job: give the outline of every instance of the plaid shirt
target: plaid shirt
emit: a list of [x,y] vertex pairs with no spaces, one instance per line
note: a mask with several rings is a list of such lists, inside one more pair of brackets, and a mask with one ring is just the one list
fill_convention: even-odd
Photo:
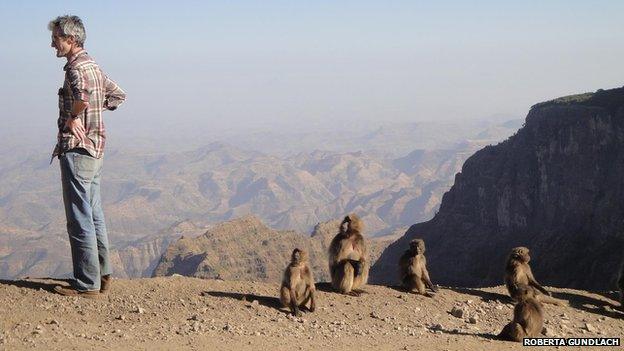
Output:
[[[85,50],[82,50],[70,58],[64,67],[65,75],[64,86],[58,90],[59,104],[58,133],[57,144],[53,152],[52,158],[74,148],[83,148],[92,156],[96,158],[102,158],[104,149],[106,136],[102,116],[103,109],[115,110],[117,106],[124,102],[126,97],[125,92],[102,72],[96,62],[89,56]],[[66,121],[70,118],[73,105],[76,100],[88,102],[89,106],[77,117],[82,120],[86,133],[86,138],[82,140],[77,139],[65,126]]]

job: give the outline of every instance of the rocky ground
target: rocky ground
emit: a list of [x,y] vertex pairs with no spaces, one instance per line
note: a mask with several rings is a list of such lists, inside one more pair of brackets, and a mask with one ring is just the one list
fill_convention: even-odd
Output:
[[[285,309],[281,309],[277,297],[278,285],[266,283],[208,280],[176,276],[131,280],[115,280],[111,294],[94,300],[75,297],[65,297],[49,292],[56,285],[65,285],[64,281],[48,279],[28,279],[16,281],[0,281],[0,349],[12,350],[29,349],[59,350],[169,350],[173,349],[206,350],[278,350],[342,349],[355,344],[357,349],[410,350],[496,350],[523,349],[521,344],[496,340],[495,336],[511,318],[513,307],[502,286],[482,289],[443,288],[432,298],[414,295],[391,287],[367,286],[366,293],[359,297],[343,296],[330,291],[327,284],[319,284],[317,310],[300,318],[291,317]],[[565,289],[551,289],[556,297],[570,301],[570,307],[545,306],[546,321],[544,333],[549,336],[574,337],[624,337],[624,314],[616,309],[615,293],[597,294]]]

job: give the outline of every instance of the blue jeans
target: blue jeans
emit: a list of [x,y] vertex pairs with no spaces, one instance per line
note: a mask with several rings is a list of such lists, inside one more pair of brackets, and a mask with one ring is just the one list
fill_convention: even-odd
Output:
[[63,197],[73,264],[74,288],[80,291],[95,290],[100,290],[101,276],[111,274],[109,258],[109,246],[104,216],[101,204],[100,189],[100,183],[103,159],[97,159],[91,156],[83,149],[73,149],[59,156],[63,193]]

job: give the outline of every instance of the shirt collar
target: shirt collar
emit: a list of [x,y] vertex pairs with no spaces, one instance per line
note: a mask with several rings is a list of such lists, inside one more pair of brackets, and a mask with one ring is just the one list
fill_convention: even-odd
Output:
[[87,53],[85,49],[81,49],[80,51],[70,57],[67,63],[64,65],[63,70],[66,71],[67,71],[70,65],[74,61],[80,56]]

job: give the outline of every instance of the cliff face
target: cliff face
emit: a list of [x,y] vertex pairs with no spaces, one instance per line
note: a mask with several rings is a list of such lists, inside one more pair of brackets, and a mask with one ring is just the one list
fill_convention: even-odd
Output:
[[528,114],[524,127],[506,141],[480,150],[466,161],[453,186],[444,196],[438,214],[428,222],[413,225],[403,237],[388,247],[371,271],[371,280],[378,283],[396,283],[396,263],[411,239],[420,237],[426,240],[429,270],[433,281],[445,285],[478,286],[501,284],[506,256],[513,246],[528,246],[531,250],[533,272],[542,284],[587,289],[613,289],[618,268],[624,254],[624,88],[562,98],[535,105]]

